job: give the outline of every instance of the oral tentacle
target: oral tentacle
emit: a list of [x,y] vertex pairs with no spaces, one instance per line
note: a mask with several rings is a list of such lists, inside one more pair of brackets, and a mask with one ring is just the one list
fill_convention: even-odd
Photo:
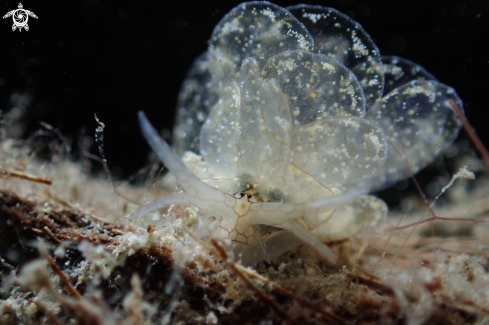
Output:
[[201,208],[208,209],[220,214],[233,214],[233,208],[235,204],[235,199],[231,196],[208,186],[203,182],[190,170],[186,166],[176,154],[163,139],[159,136],[157,132],[147,119],[144,113],[140,111],[138,114],[140,125],[144,136],[151,147],[155,152],[163,163],[182,185],[186,192],[186,200]]
[[209,187],[204,183],[191,171],[187,168],[176,154],[162,138],[158,134],[158,133],[150,123],[143,112],[138,112],[138,116],[143,135],[151,147],[163,163],[178,180],[185,189],[188,194],[193,197],[198,197],[212,200],[216,198],[220,200],[222,197],[222,192]]
[[137,219],[144,215],[148,213],[172,204],[185,204],[190,202],[189,196],[185,193],[175,193],[163,196],[144,205],[139,208],[134,212],[133,217]]
[[319,198],[310,202],[305,202],[283,203],[275,202],[253,203],[250,208],[250,224],[264,224],[285,229],[285,224],[290,220],[298,220],[303,217],[309,215],[327,212],[347,203],[364,194],[368,193],[368,188],[358,188],[347,192],[328,197]]
[[337,258],[334,252],[325,244],[315,236],[310,233],[310,231],[305,228],[301,223],[297,222],[289,222],[284,224],[283,228],[291,232],[298,238],[305,243],[313,247],[322,255],[333,265],[337,263]]

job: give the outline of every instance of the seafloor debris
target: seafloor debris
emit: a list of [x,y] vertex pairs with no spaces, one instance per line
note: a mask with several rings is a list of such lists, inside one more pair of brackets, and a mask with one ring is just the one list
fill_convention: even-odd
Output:
[[[0,319],[2,324],[17,324],[66,323],[86,324],[88,320],[96,324],[154,324],[166,319],[170,323],[206,324],[257,323],[267,320],[274,323],[329,324],[356,323],[479,323],[489,316],[487,290],[488,286],[487,265],[488,256],[486,232],[470,223],[449,223],[453,235],[471,233],[471,238],[455,237],[449,239],[423,235],[430,227],[412,233],[406,242],[406,235],[411,229],[400,231],[390,238],[388,234],[327,242],[339,254],[338,266],[331,267],[312,249],[304,246],[273,260],[271,264],[261,263],[254,269],[245,268],[227,258],[225,250],[216,242],[204,243],[210,251],[196,249],[182,265],[179,260],[182,248],[177,245],[162,245],[166,237],[174,235],[167,225],[150,225],[144,228],[123,221],[124,236],[113,230],[122,227],[111,222],[98,222],[76,209],[66,208],[59,210],[29,201],[10,192],[2,191],[0,198],[0,215],[3,230],[1,243],[3,298],[0,302]],[[51,258],[55,260],[58,270],[53,270],[42,256],[38,258],[33,244],[49,249]],[[56,274],[61,271],[82,298],[73,298],[66,286]],[[62,241],[61,246],[44,229],[48,224],[54,235]],[[447,228],[439,235],[447,236]],[[477,190],[473,197],[482,197]],[[13,258],[16,252],[21,259]]]

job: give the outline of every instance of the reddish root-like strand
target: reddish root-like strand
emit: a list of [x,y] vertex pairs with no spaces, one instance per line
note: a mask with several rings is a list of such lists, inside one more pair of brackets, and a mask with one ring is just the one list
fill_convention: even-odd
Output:
[[456,102],[450,99],[450,104],[452,108],[457,115],[460,120],[462,121],[464,129],[471,140],[475,146],[482,156],[483,160],[488,171],[489,171],[489,152],[480,139],[477,135],[473,127],[468,120],[462,110]]
[[45,250],[42,253],[55,273],[65,285],[67,289],[67,291],[71,294],[77,299],[82,299],[82,297],[80,293],[74,288],[66,277],[59,268],[55,261],[51,258],[50,254]]

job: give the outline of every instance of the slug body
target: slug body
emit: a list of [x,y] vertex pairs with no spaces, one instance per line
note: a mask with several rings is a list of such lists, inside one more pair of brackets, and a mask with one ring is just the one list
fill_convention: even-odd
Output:
[[[304,242],[314,246],[333,264],[336,259],[333,253],[318,237],[367,233],[375,230],[386,216],[387,208],[382,201],[366,193],[373,189],[385,187],[409,176],[408,160],[414,173],[422,168],[453,142],[462,125],[450,105],[463,105],[454,90],[440,83],[421,67],[410,61],[394,57],[382,57],[377,47],[360,25],[334,9],[304,5],[282,8],[267,2],[242,3],[226,15],[214,29],[208,51],[197,59],[182,87],[175,131],[177,154],[159,136],[141,111],[138,115],[144,136],[165,165],[185,190],[162,198],[137,210],[136,217],[168,204],[188,204],[211,212],[217,225],[211,236],[227,238],[246,248],[257,247],[247,258],[250,263],[268,259]],[[190,171],[177,153],[201,162],[199,166]]]

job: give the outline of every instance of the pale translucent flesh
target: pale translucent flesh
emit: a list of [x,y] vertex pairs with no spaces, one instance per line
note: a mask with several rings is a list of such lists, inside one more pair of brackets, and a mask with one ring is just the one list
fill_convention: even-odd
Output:
[[[291,239],[290,233],[315,247],[333,263],[335,254],[316,237],[357,234],[374,231],[386,216],[387,208],[381,200],[364,194],[370,190],[383,187],[410,176],[408,165],[414,173],[430,162],[456,138],[461,125],[451,106],[462,105],[454,90],[436,81],[433,76],[411,61],[395,57],[382,58],[376,46],[360,25],[334,9],[315,6],[301,5],[284,9],[267,2],[243,3],[226,15],[214,29],[208,51],[197,60],[182,88],[175,129],[177,154],[191,150],[203,156],[198,172],[202,180],[194,175],[152,128],[141,112],[140,119],[143,132],[154,150],[186,191],[164,197],[140,209],[136,216],[169,204],[192,204],[200,209],[213,211],[218,227],[213,236],[228,238],[242,245],[261,247],[248,257],[251,263],[273,256],[298,244]],[[268,241],[270,245],[268,255],[263,253]]]

